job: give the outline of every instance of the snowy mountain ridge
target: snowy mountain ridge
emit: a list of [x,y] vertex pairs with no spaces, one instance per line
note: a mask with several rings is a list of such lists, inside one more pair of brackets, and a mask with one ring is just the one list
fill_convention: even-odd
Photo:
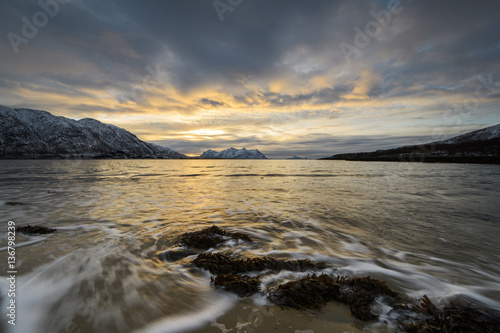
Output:
[[210,149],[204,152],[200,157],[202,159],[267,159],[267,157],[259,151],[255,149],[247,150],[246,148],[238,149],[234,148],[230,148],[219,152]]
[[60,116],[55,116],[48,112],[44,111],[28,109],[13,109],[0,105],[0,158],[92,158],[185,158],[185,156],[168,148],[142,141],[133,134],[123,129],[113,125],[103,123],[95,119],[85,118],[78,121]]
[[463,163],[500,164],[500,124],[474,131],[445,140],[425,144],[399,147],[371,152],[349,153],[337,154],[323,159],[358,161],[384,161],[417,162]]
[[441,144],[456,144],[468,142],[485,141],[500,137],[500,124],[474,131],[448,139],[448,140],[441,141],[435,142]]

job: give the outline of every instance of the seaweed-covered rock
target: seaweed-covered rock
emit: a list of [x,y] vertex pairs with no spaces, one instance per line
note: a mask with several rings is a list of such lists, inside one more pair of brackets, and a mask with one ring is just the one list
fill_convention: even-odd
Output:
[[221,243],[222,243],[229,239],[241,240],[251,242],[252,240],[249,236],[240,232],[229,232],[214,225],[212,226],[198,231],[192,232],[187,232],[180,236],[180,244],[183,245],[200,249],[208,249],[216,246]]
[[361,278],[357,277],[352,278],[348,277],[341,277],[337,279],[341,287],[341,299],[349,308],[352,315],[356,318],[365,321],[374,320],[378,317],[371,312],[371,307],[377,297],[388,297],[395,298],[399,296],[387,287],[384,282],[368,277]]
[[377,297],[387,297],[396,298],[399,296],[387,287],[384,282],[373,279],[369,277],[364,278],[339,276],[336,279],[328,275],[324,274],[318,276],[314,274],[300,279],[269,288],[267,298],[275,304],[300,310],[313,309],[319,309],[328,302],[335,301],[346,304],[355,318],[365,321],[377,319],[375,314],[371,313],[371,307]]
[[399,327],[406,332],[414,333],[423,332],[431,333],[452,332],[477,332],[490,333],[499,332],[500,328],[500,313],[480,309],[469,306],[455,305],[452,303],[447,307],[441,310],[436,307],[429,299],[425,294],[421,300],[421,304],[411,307],[412,311],[423,315],[423,318],[415,320],[408,320]]
[[25,226],[20,226],[16,228],[16,231],[19,232],[26,234],[32,235],[33,234],[48,234],[53,233],[57,231],[57,229],[50,228],[42,226],[35,226],[27,225]]
[[210,281],[216,286],[220,287],[225,290],[236,294],[240,297],[244,297],[249,296],[259,291],[260,281],[258,277],[251,277],[244,275],[237,275],[232,274],[228,275],[218,275],[214,278],[213,276]]
[[231,274],[244,273],[254,271],[272,270],[277,272],[282,270],[299,271],[304,271],[310,269],[321,269],[326,267],[324,263],[314,263],[307,259],[303,260],[278,260],[267,256],[254,258],[237,259],[234,255],[225,253],[210,253],[202,253],[197,256],[193,262],[196,266],[207,270],[214,274]]
[[325,274],[317,275],[313,274],[297,280],[284,283],[268,289],[267,298],[273,303],[282,307],[288,307],[300,310],[313,309],[319,309],[328,302],[335,301],[340,301],[340,286],[337,280],[330,276]]

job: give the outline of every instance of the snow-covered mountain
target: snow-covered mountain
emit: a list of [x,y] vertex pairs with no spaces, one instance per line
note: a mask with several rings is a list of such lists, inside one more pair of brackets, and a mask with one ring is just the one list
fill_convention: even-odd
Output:
[[0,105],[0,158],[133,158],[185,158],[184,155],[167,148],[141,141],[133,134],[121,128],[89,118],[75,120],[59,116],[55,116],[45,111],[26,109],[12,109]]
[[443,144],[458,144],[468,142],[485,141],[500,137],[500,124],[485,128],[471,132],[458,136],[452,138],[444,141],[439,141],[435,143]]
[[231,148],[218,152],[210,149],[204,152],[199,158],[206,159],[266,159],[266,156],[257,150],[256,149],[250,150],[245,149],[247,148],[238,149],[234,148]]

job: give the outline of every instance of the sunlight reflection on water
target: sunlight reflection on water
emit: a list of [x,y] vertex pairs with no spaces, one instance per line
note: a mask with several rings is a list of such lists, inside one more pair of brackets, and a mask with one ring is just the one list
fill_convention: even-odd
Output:
[[[0,205],[3,221],[13,220],[18,224],[41,224],[60,229],[57,234],[45,236],[18,235],[17,244],[27,244],[17,249],[20,290],[19,317],[30,318],[15,328],[15,332],[51,331],[126,332],[135,330],[172,331],[161,325],[196,330],[220,332],[220,327],[209,324],[223,312],[233,313],[233,317],[248,308],[263,309],[262,300],[239,300],[210,286],[209,274],[189,267],[191,256],[173,264],[158,260],[158,254],[175,244],[176,238],[182,233],[214,224],[228,229],[246,232],[256,241],[251,244],[229,244],[224,248],[249,256],[270,255],[277,258],[306,258],[328,262],[330,271],[361,276],[370,275],[385,281],[396,290],[416,298],[426,294],[438,303],[453,295],[459,295],[500,310],[500,260],[498,193],[500,186],[500,167],[484,165],[377,163],[328,161],[134,160],[76,161],[0,161]],[[330,318],[318,313],[311,325],[343,322],[343,310],[336,309]],[[364,325],[348,317],[346,327],[353,330]],[[292,313],[276,311],[275,318]],[[6,240],[0,239],[0,246],[5,252]],[[278,326],[278,331],[286,332],[289,326]],[[216,311],[223,303],[226,311]],[[10,201],[24,205],[8,205]],[[0,269],[6,271],[2,261]]]

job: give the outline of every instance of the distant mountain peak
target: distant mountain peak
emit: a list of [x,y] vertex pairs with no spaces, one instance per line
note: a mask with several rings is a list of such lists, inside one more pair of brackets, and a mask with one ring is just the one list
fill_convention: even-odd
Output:
[[86,118],[78,120],[53,115],[46,111],[27,109],[23,108],[11,109],[0,105],[0,159],[15,158],[27,159],[46,158],[185,158],[185,156],[168,148],[141,141],[133,134],[123,129],[113,125],[104,123],[92,118]]
[[231,147],[227,149],[220,152],[210,149],[204,152],[199,158],[206,159],[267,159],[267,157],[259,151],[255,149],[249,149],[243,148],[239,149]]

